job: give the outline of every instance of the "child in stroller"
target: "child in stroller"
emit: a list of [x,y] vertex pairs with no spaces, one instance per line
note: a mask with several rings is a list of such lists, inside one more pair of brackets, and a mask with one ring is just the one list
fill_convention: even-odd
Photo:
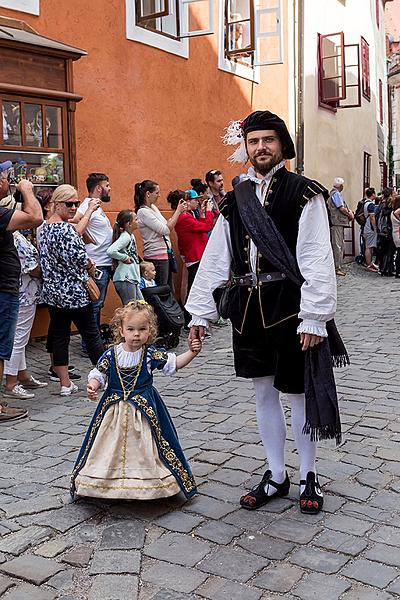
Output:
[[[141,291],[145,300],[152,306],[157,317],[159,335],[156,341],[156,345],[169,349],[175,348],[179,342],[179,335],[184,323],[183,311],[172,293],[168,285],[161,286],[151,285],[148,287],[141,287]],[[142,280],[144,274],[144,270],[141,264]]]

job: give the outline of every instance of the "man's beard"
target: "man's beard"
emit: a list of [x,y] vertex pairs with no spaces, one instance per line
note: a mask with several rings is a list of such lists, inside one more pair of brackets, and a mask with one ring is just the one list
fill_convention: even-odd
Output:
[[101,192],[100,199],[103,202],[110,202],[111,200],[109,193],[107,191],[104,190]]
[[271,170],[274,167],[281,162],[283,158],[281,154],[273,156],[270,156],[269,161],[260,163],[258,161],[259,156],[263,156],[265,155],[260,155],[249,160],[253,166],[256,170],[259,173],[263,176],[267,175]]

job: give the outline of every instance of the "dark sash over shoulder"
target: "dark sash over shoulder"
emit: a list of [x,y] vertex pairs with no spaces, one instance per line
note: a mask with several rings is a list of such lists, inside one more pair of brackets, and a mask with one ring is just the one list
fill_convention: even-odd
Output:
[[[349,357],[333,320],[327,323],[328,339],[314,347],[307,350],[305,357],[305,378],[306,420],[303,430],[305,434],[310,434],[311,440],[335,439],[338,444],[341,440],[341,427],[336,389],[332,366],[344,366],[349,364]],[[275,224],[258,199],[249,180],[245,180],[235,187],[235,196],[238,208],[243,224],[259,251],[276,269],[285,274],[287,278],[300,287],[304,281],[299,269],[297,262]]]

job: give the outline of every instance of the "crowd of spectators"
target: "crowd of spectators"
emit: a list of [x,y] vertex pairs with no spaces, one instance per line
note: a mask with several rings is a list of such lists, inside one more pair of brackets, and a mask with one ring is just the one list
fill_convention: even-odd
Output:
[[[82,348],[94,365],[104,350],[101,324],[101,312],[111,278],[122,304],[142,298],[142,288],[169,285],[173,291],[173,273],[177,271],[177,259],[173,251],[171,232],[175,232],[183,274],[182,305],[192,284],[211,231],[219,214],[218,205],[224,197],[223,176],[219,170],[208,171],[204,181],[192,178],[189,189],[171,191],[167,197],[173,215],[166,219],[157,206],[161,192],[157,182],[147,179],[134,185],[133,206],[120,211],[113,226],[103,207],[112,200],[109,177],[103,173],[90,173],[86,181],[88,196],[80,203],[77,190],[66,183],[53,189],[41,189],[35,198],[33,183],[24,180],[17,183],[12,180],[12,163],[0,163],[0,199],[15,195],[14,205],[22,209],[0,207],[0,245],[2,256],[0,275],[0,308],[2,319],[0,334],[0,379],[6,376],[2,397],[22,400],[33,398],[35,389],[47,386],[47,382],[34,378],[26,366],[25,349],[29,340],[38,304],[46,305],[50,316],[46,345],[50,362],[48,376],[60,384],[60,396],[69,396],[78,390],[75,381],[81,377],[69,363],[69,347],[72,323],[82,336]],[[26,410],[9,407],[3,399],[0,405],[0,422],[13,421],[27,416]],[[143,251],[140,257],[134,233],[137,228],[140,235]],[[185,327],[192,317],[185,312]]]
[[383,277],[391,277],[400,278],[400,195],[392,188],[384,188],[381,194],[377,194],[374,188],[370,187],[365,190],[365,196],[359,204],[356,214],[357,220],[357,211],[361,216],[358,220],[361,227],[361,250],[365,269],[370,272],[378,274]]

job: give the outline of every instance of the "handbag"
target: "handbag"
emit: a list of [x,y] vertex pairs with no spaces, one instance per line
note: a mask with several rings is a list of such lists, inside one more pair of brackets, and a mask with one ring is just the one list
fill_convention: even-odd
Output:
[[219,316],[223,319],[228,319],[230,313],[229,311],[231,299],[231,294],[234,289],[234,285],[232,281],[228,281],[228,282],[224,287],[216,288],[213,292],[213,297],[216,304],[217,309]]
[[163,236],[164,242],[167,248],[167,253],[169,265],[169,269],[171,273],[176,273],[178,272],[178,268],[177,263],[172,247],[169,246],[167,240],[165,236]]
[[84,282],[84,284],[85,288],[88,293],[91,302],[95,302],[99,300],[100,298],[100,291],[93,277],[89,276],[88,280]]

